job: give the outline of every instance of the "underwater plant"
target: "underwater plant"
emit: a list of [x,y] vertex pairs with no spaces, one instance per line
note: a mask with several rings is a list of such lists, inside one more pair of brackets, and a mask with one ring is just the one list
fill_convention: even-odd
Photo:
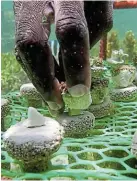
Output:
[[134,55],[132,60],[135,67],[137,67],[137,50],[134,54]]
[[30,82],[22,68],[16,60],[14,54],[12,53],[2,53],[1,56],[1,68],[2,66],[1,75],[2,76],[1,80],[2,94],[4,94],[11,91],[15,91],[19,90],[21,85],[23,84],[21,83],[25,83]]
[[119,45],[118,32],[114,31],[113,31],[109,34],[108,38],[107,49],[107,57],[110,58],[113,50],[118,50],[119,49]]
[[131,61],[134,55],[135,51],[135,49],[137,41],[136,41],[134,33],[130,30],[131,31],[128,31],[126,32],[125,37],[123,41],[125,51],[129,56],[130,61]]

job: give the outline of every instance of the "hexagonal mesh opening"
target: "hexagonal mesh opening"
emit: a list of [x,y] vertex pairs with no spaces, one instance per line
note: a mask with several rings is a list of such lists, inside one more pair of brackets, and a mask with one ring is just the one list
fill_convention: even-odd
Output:
[[126,170],[124,166],[120,163],[112,161],[105,161],[103,162],[98,164],[99,167],[103,168],[107,168],[117,170]]
[[99,153],[93,152],[84,152],[76,155],[78,156],[78,157],[83,160],[87,160],[91,161],[100,160],[102,159],[102,157]]
[[128,153],[126,151],[122,150],[109,150],[104,152],[103,152],[106,156],[111,157],[122,158],[128,156]]

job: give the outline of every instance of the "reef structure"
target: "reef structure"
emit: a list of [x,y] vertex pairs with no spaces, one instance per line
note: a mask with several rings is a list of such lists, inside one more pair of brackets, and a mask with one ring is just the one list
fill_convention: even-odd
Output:
[[105,75],[106,71],[107,73],[107,69],[103,64],[102,59],[98,58],[100,57],[94,57],[92,61],[93,63],[91,67],[92,76],[92,80],[91,87],[90,91],[92,99],[92,104],[88,107],[88,111],[94,114],[95,118],[101,118],[106,116],[112,113],[113,106],[109,96],[109,80]]
[[134,78],[135,80],[136,69],[133,65],[127,64],[125,64],[125,57],[129,57],[128,56],[127,54],[124,54],[123,50],[120,49],[119,51],[113,51],[112,53],[112,57],[109,59],[107,59],[108,66],[109,64],[111,68],[110,68],[112,79],[112,84],[113,84],[110,91],[110,95],[112,100],[118,102],[126,102],[133,101],[137,99],[137,85],[136,87],[133,83]]
[[49,162],[50,162],[51,155],[59,149],[63,138],[63,134],[64,134],[63,128],[58,122],[51,118],[47,117],[45,117],[38,112],[35,108],[29,107],[28,112],[28,119],[27,119],[16,124],[12,126],[4,133],[3,138],[4,146],[9,155],[20,162],[21,169],[22,169],[27,172],[41,172],[47,170],[50,164]]
[[28,84],[23,84],[20,88],[20,95],[26,100],[28,108],[29,107],[33,107],[37,108],[42,106],[42,99],[39,92],[37,90],[32,83],[26,83]]
[[1,130],[4,131],[5,131],[6,127],[5,129],[5,119],[8,114],[9,114],[10,110],[10,101],[7,99],[3,99],[2,97],[1,102]]

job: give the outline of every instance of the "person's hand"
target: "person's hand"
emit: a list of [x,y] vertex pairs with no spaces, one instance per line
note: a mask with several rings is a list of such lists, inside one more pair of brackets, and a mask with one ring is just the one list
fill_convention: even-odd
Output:
[[[112,25],[112,3],[108,1],[60,1],[56,0],[54,1],[15,1],[14,4],[15,21],[16,29],[16,53],[17,59],[27,74],[29,78],[40,93],[45,101],[48,105],[51,112],[52,113],[63,111],[64,107],[64,103],[61,95],[60,86],[61,81],[67,82],[66,83],[68,93],[73,99],[80,98],[89,93],[91,82],[91,74],[89,58],[89,50],[101,37],[105,33],[111,29]],[[55,32],[60,45],[59,60],[59,66],[52,54],[48,41],[50,33],[50,25],[55,22]],[[85,109],[88,104],[91,105],[91,98],[85,107],[81,100],[81,108]],[[76,105],[76,109],[78,109],[76,101],[74,101]]]

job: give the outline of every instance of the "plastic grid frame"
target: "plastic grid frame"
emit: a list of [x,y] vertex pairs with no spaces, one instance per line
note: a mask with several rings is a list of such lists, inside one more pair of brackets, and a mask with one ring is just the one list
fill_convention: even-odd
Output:
[[[16,180],[55,180],[107,180],[137,180],[137,162],[135,158],[131,153],[131,147],[132,137],[134,133],[137,128],[137,101],[130,103],[114,103],[115,107],[115,113],[111,116],[106,117],[101,119],[96,119],[94,129],[92,129],[90,134],[88,137],[81,139],[68,138],[64,138],[63,142],[60,149],[53,155],[53,158],[65,156],[67,157],[69,163],[67,164],[58,165],[54,166],[46,172],[42,173],[29,173],[10,171],[9,166],[11,162],[17,162],[11,158],[4,149],[2,143],[2,149],[1,153],[2,157],[1,163],[2,161],[2,176],[6,176]],[[10,93],[4,97],[11,100],[10,107],[11,105],[11,111],[9,116],[7,116],[6,123],[7,127],[14,124],[18,121],[27,117],[26,113],[28,108],[25,105],[25,101],[21,98],[18,97],[18,93]],[[49,116],[47,109],[37,109],[44,115]],[[4,168],[3,170],[3,165],[9,165]]]

